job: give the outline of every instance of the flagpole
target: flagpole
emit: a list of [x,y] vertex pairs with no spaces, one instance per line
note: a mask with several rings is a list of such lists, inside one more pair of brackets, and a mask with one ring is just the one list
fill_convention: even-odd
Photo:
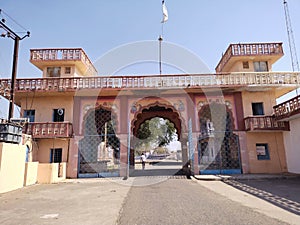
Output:
[[162,74],[162,56],[161,58],[162,52],[162,43],[163,39],[161,34],[158,39],[159,43],[159,71],[161,76]]
[[163,0],[162,1],[162,9],[163,17],[161,22],[162,24],[161,34],[158,39],[159,43],[159,70],[161,76],[162,74],[162,49],[163,33],[163,28],[164,24],[168,19],[168,14],[167,9],[165,5],[165,1]]

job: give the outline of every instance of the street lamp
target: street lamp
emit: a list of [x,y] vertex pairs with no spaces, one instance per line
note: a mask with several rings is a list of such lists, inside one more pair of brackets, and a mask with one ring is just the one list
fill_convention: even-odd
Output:
[[[8,27],[5,23],[5,19],[1,19],[0,24],[0,28],[1,28],[7,33],[3,33],[2,32],[1,37],[6,37],[10,38],[14,40],[14,44],[13,61],[12,69],[11,82],[10,97],[9,101],[9,105],[8,122],[13,116],[14,112],[15,92],[15,87],[17,71],[18,52],[19,50],[19,41],[25,38],[30,36],[30,32],[28,30],[27,33],[22,37],[21,37],[18,35]],[[0,11],[1,13],[1,8]]]

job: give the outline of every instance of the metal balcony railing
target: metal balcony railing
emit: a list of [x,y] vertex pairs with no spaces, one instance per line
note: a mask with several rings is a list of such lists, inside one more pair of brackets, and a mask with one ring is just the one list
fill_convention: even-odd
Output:
[[251,117],[247,117],[244,119],[245,125],[245,130],[248,131],[272,131],[288,131],[290,130],[288,122],[277,121],[274,116],[255,116]]
[[24,126],[23,131],[23,133],[30,135],[34,138],[69,138],[73,136],[73,130],[72,123],[68,122],[44,122],[46,123],[38,122],[31,122],[33,123],[28,123]]
[[297,114],[300,114],[300,96],[296,96],[296,97],[282,103],[273,107],[276,119],[279,120],[288,118]]

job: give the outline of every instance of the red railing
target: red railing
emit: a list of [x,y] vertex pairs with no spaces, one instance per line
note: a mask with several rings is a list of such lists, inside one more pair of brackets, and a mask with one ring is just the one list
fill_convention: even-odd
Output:
[[244,119],[245,125],[245,130],[248,131],[253,131],[258,130],[256,131],[268,130],[272,131],[277,130],[284,131],[288,131],[290,130],[288,122],[277,121],[274,116],[255,116],[251,117],[247,117]]
[[30,135],[34,138],[68,138],[73,136],[73,128],[71,123],[67,122],[44,122],[46,123],[38,122],[33,122],[25,125],[23,129],[23,133]]
[[296,97],[282,103],[273,107],[276,119],[279,120],[291,117],[292,116],[298,114],[300,114],[300,96],[296,96]]
[[228,47],[226,51],[216,68],[216,72],[221,72],[224,67],[229,60],[232,56],[246,56],[267,55],[282,55],[283,53],[282,43],[250,43],[248,44],[232,44]]
[[[158,88],[187,88],[212,87],[245,86],[249,85],[258,87],[265,86],[288,86],[292,85],[296,86],[300,84],[300,72],[290,72],[286,73],[282,72],[268,72],[266,73],[241,73],[219,74],[191,74],[152,76],[110,76],[83,77],[61,78],[46,78],[24,79],[18,79],[16,83],[16,92],[45,91],[50,91],[54,92],[61,91],[75,91],[81,89],[119,88],[124,88],[128,89],[133,88],[149,89]],[[11,79],[0,79],[0,95],[6,97],[10,95]]]
[[97,74],[97,71],[93,64],[88,57],[84,50],[80,48],[62,48],[58,49],[52,48],[54,49],[31,49],[30,52],[30,61],[32,62],[45,61],[55,61],[59,60],[68,61],[72,61],[77,60],[83,62],[87,68],[92,68],[93,72],[93,74]]

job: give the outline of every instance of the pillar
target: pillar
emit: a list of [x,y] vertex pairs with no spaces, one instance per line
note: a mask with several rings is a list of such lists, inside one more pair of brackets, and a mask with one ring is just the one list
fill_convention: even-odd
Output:
[[120,176],[123,177],[127,176],[128,164],[128,143],[129,145],[128,141],[129,129],[128,131],[129,123],[129,114],[128,116],[129,111],[128,104],[128,100],[127,96],[121,96],[119,97],[120,101],[120,122],[119,120],[120,128],[120,132],[118,136],[120,140]]
[[79,146],[79,140],[83,138],[82,136],[76,136],[73,138],[69,139],[69,148],[67,168],[67,175],[66,173],[67,178],[77,178],[78,174],[78,164],[79,150],[78,152]]

